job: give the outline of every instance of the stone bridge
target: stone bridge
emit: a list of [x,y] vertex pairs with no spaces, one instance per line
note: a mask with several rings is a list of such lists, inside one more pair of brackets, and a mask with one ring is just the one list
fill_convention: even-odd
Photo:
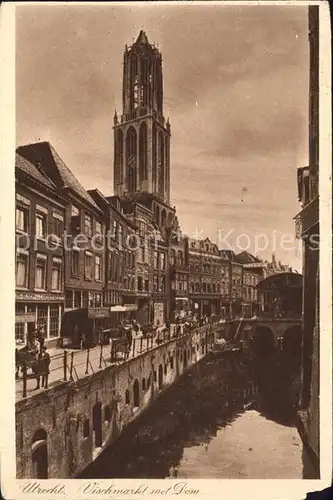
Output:
[[242,341],[245,346],[250,340],[263,335],[269,336],[274,342],[275,348],[278,344],[280,339],[286,339],[290,336],[296,337],[300,340],[302,328],[302,322],[301,318],[282,318],[261,317],[254,319],[249,319],[247,318],[235,321],[225,326],[226,337],[230,339],[234,338],[236,342]]
[[217,329],[216,325],[207,325],[165,342],[152,350],[145,352],[118,365],[110,365],[103,370],[74,381],[62,382],[42,392],[16,402],[16,444],[17,478],[68,478],[75,477],[100,454],[103,449],[114,442],[124,429],[185,372],[208,354],[214,345],[214,334]]

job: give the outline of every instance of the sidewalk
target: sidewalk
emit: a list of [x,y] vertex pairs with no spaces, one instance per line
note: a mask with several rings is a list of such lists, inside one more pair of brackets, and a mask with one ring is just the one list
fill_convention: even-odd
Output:
[[[102,351],[102,359],[101,356],[101,346],[97,346],[89,350],[89,359],[87,364],[88,350],[82,350],[64,349],[55,347],[48,349],[51,358],[49,379],[48,380],[48,386],[51,387],[64,381],[64,351],[67,350],[67,381],[70,381],[70,375],[71,359],[73,355],[73,367],[72,374],[73,380],[77,380],[89,374],[95,373],[113,364],[119,364],[125,362],[125,359],[119,359],[119,361],[111,363],[111,345],[104,345]],[[159,345],[155,339],[138,337],[134,337],[129,355],[129,359],[135,357],[148,350],[151,350]],[[35,390],[37,383],[36,378],[27,378],[27,395],[25,399],[46,390],[42,388]],[[16,381],[16,401],[23,399],[23,379],[20,371],[20,379]]]

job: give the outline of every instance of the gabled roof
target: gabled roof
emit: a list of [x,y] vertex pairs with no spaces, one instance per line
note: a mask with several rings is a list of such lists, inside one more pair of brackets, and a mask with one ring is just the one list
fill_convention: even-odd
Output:
[[233,250],[228,249],[224,250],[220,250],[220,255],[222,251],[224,253],[230,261],[234,263],[241,264],[238,259],[238,257]]
[[238,261],[244,264],[259,263],[263,263],[262,261],[248,252],[246,251],[240,252],[237,256]]
[[15,163],[15,169],[17,169],[36,180],[45,186],[53,190],[56,190],[56,185],[45,175],[43,171],[41,171],[33,164],[21,156],[16,152]]
[[99,211],[100,211],[99,207],[69,169],[49,142],[41,142],[22,146],[17,148],[17,152],[36,166],[45,173],[45,175],[51,179],[58,188],[68,188],[71,190],[83,200]]

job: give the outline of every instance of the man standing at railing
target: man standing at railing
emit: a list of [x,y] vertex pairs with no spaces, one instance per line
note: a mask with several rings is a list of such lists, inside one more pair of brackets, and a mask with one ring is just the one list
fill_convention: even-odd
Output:
[[50,371],[49,367],[51,361],[49,353],[47,351],[47,347],[43,345],[42,350],[43,351],[39,354],[38,361],[38,366],[37,381],[37,385],[36,389],[40,389],[40,376],[42,376],[42,385],[46,390],[48,387],[48,379]]

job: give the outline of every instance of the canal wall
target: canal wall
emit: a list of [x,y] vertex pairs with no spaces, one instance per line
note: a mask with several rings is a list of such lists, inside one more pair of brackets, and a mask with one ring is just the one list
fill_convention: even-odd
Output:
[[112,365],[99,372],[85,377],[77,381],[64,382],[34,396],[16,403],[16,444],[17,478],[68,478],[75,477],[93,461],[101,452],[121,435],[122,431],[186,371],[201,360],[211,350],[218,325],[207,325],[182,336],[168,341],[153,349],[118,365]]

